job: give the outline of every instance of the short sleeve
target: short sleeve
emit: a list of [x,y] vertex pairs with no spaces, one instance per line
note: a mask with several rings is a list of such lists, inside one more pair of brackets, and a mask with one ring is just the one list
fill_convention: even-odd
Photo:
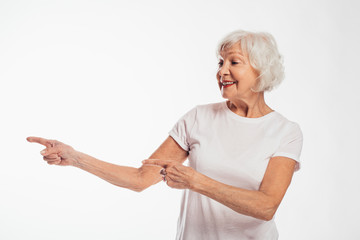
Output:
[[189,111],[178,120],[178,121],[170,131],[169,134],[185,151],[189,151],[190,149],[190,137],[191,131],[195,123],[197,110],[196,111],[196,107],[195,107]]
[[282,156],[290,158],[295,160],[297,163],[295,167],[295,171],[299,170],[301,166],[300,157],[302,149],[303,141],[303,135],[300,127],[297,123],[293,123],[292,127],[289,130],[282,139],[279,147],[276,152],[271,156],[273,157],[278,156]]

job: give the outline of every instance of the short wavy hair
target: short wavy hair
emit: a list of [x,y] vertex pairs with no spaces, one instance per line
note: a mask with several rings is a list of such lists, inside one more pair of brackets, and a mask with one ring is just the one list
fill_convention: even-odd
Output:
[[220,53],[228,48],[232,47],[235,44],[239,43],[243,53],[247,54],[251,66],[257,71],[259,80],[256,89],[251,89],[255,92],[271,91],[283,81],[284,77],[283,57],[278,51],[277,45],[274,38],[271,34],[264,32],[251,32],[242,30],[238,30],[230,33],[223,38],[218,45],[216,53],[217,57],[220,57]]

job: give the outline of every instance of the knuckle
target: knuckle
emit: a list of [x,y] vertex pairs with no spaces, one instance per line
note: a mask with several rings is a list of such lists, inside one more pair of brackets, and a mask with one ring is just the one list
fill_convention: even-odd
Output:
[[177,172],[178,172],[178,168],[175,166],[171,168],[170,168],[168,172],[172,173],[173,174]]

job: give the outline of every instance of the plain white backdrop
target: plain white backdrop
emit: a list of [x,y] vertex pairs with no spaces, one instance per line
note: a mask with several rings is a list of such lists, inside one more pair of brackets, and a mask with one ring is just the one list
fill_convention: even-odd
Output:
[[72,146],[76,149],[103,160],[121,165],[139,167],[142,160],[148,158],[167,136],[169,130],[182,115],[196,105],[222,101],[215,77],[217,62],[215,54],[216,45],[223,36],[233,30],[267,31],[274,35],[285,61],[286,78],[278,88],[264,96],[269,106],[301,126],[304,136],[304,144],[301,157],[302,169],[296,173],[276,216],[276,220],[281,240],[326,239],[359,239],[360,190],[359,163],[359,66],[360,21],[357,1],[146,1],[85,0],[39,1],[0,0],[0,102],[1,106],[0,145],[1,155],[0,178],[0,239],[92,239],[174,239],[179,211],[181,191],[169,188],[162,182],[140,193],[116,187],[80,169],[47,165],[39,154],[44,146],[26,142],[26,136],[37,136],[59,140]]

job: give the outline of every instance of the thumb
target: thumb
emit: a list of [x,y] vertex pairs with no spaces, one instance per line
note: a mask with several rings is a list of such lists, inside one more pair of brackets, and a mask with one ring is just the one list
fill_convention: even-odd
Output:
[[165,168],[166,168],[174,163],[175,162],[171,160],[167,160],[153,159],[145,159],[147,160],[143,160],[142,163],[145,164],[156,165],[161,166]]
[[54,148],[49,148],[43,149],[40,153],[41,155],[46,156],[51,154],[58,153],[58,149],[57,149],[53,147]]

